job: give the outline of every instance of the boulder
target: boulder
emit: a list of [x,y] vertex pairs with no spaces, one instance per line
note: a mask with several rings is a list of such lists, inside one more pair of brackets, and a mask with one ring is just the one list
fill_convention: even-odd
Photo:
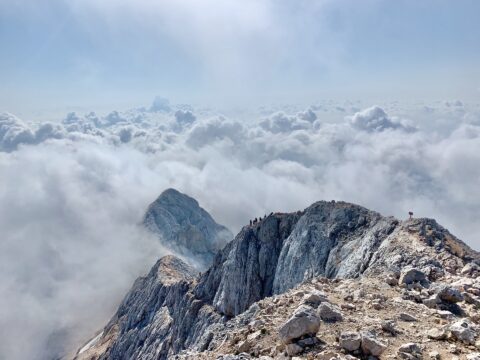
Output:
[[436,308],[439,303],[441,303],[441,301],[438,296],[438,294],[436,294],[424,299],[422,299],[422,303],[426,306],[433,309]]
[[383,330],[391,334],[391,335],[395,335],[399,332],[398,331],[396,328],[396,324],[394,320],[387,320],[383,321],[381,326]]
[[361,341],[362,339],[360,334],[356,332],[343,332],[340,334],[339,341],[339,345],[344,349],[349,352],[351,352],[359,349],[361,345]]
[[457,289],[453,287],[449,286],[443,286],[439,291],[438,293],[438,297],[443,301],[449,303],[456,303],[464,300],[464,298],[461,292]]
[[451,325],[449,329],[451,333],[454,338],[467,344],[474,345],[477,334],[475,330],[468,321],[464,320],[459,320]]
[[397,277],[393,274],[388,274],[385,279],[385,281],[388,285],[392,286],[396,286],[398,285],[398,281]]
[[303,350],[304,349],[300,346],[294,343],[291,343],[286,346],[286,351],[289,356],[293,356],[298,354],[302,352]]
[[427,331],[427,337],[433,340],[445,340],[447,337],[447,333],[442,329],[433,328]]
[[406,313],[400,313],[399,318],[404,321],[409,322],[413,322],[417,321],[417,318],[410,314]]
[[408,285],[416,283],[419,283],[423,285],[428,283],[428,282],[424,273],[418,269],[413,267],[408,266],[402,270],[400,275],[399,282],[400,285]]
[[335,306],[329,303],[322,303],[319,308],[319,314],[321,319],[327,322],[332,322],[341,321],[343,318],[342,314],[339,309]]
[[286,344],[290,343],[293,339],[301,337],[302,335],[311,334],[316,334],[320,326],[320,319],[315,310],[311,307],[307,305],[302,305],[296,309],[291,318],[286,321],[279,329],[279,336],[281,341]]
[[404,359],[423,359],[422,352],[423,351],[421,347],[416,343],[407,343],[402,345],[401,345],[398,350],[398,354],[399,358]]
[[364,354],[378,357],[379,356],[385,351],[387,347],[384,343],[377,339],[375,335],[371,332],[363,332],[361,336],[361,348]]
[[324,302],[328,302],[328,299],[325,293],[321,291],[314,289],[313,289],[303,296],[303,302],[309,304],[310,304],[314,306],[318,306],[320,303]]
[[462,268],[461,273],[463,275],[475,275],[479,273],[480,271],[480,266],[475,263],[471,262],[469,263],[468,263]]

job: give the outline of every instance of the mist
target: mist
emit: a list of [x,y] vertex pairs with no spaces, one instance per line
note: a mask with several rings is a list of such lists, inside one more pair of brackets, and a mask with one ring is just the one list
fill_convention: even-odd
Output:
[[475,249],[480,249],[479,226],[476,218],[480,210],[480,196],[477,190],[480,174],[480,122],[477,106],[459,102],[453,107],[444,103],[426,105],[404,106],[397,103],[366,107],[361,110],[347,104],[315,104],[306,109],[291,107],[257,110],[227,117],[213,110],[199,110],[157,101],[157,108],[141,108],[100,116],[93,114],[69,114],[60,122],[34,123],[6,114],[0,116],[0,218],[1,237],[0,250],[1,277],[0,324],[2,330],[1,359],[47,359],[54,354],[72,351],[104,325],[136,277],[146,272],[158,257],[169,252],[138,225],[148,205],[166,188],[173,187],[194,197],[220,222],[236,232],[252,218],[273,211],[297,211],[318,200],[346,200],[403,220],[411,210],[418,217],[433,217]]

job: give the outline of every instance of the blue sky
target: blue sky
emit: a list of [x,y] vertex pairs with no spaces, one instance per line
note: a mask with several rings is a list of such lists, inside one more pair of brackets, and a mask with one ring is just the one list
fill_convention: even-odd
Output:
[[71,109],[121,109],[149,103],[155,95],[161,95],[175,102],[220,105],[256,105],[268,102],[313,102],[318,99],[365,99],[375,102],[394,99],[459,99],[473,101],[480,95],[480,2],[472,0],[448,1],[387,1],[373,0],[357,1],[189,0],[164,1],[144,0],[36,0],[0,1],[0,109],[31,117]]

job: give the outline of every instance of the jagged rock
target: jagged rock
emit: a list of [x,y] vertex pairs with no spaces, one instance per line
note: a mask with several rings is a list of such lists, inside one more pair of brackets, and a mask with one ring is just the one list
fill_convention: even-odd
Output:
[[324,292],[314,289],[312,289],[309,293],[305,294],[303,298],[303,302],[306,303],[310,304],[314,306],[318,306],[320,303],[329,301],[328,300],[328,299]]
[[240,341],[237,346],[237,351],[240,352],[248,352],[252,346],[249,340],[248,339],[246,340]]
[[421,359],[423,358],[422,353],[422,348],[416,343],[408,343],[401,345],[398,350],[398,356],[402,359]]
[[475,345],[475,339],[477,335],[476,331],[471,325],[469,321],[463,320],[459,320],[451,325],[449,329],[452,335],[458,340],[468,344]]
[[361,207],[341,202],[326,202],[322,201],[314,204],[305,210],[304,214],[298,221],[290,236],[285,241],[279,256],[273,286],[274,293],[281,293],[291,288],[305,279],[320,275],[324,275],[328,277],[355,277],[363,273],[368,266],[372,253],[379,247],[381,243],[395,228],[398,221],[392,218],[385,218],[376,213]]
[[409,322],[413,322],[417,321],[417,318],[410,314],[406,313],[400,313],[399,318],[404,321]]
[[395,336],[398,332],[397,328],[396,330],[396,325],[395,321],[391,320],[386,320],[384,321],[383,321],[381,326],[383,330]]
[[[194,271],[177,259],[155,266],[148,275],[137,280],[116,313],[93,346],[84,353],[78,355],[77,359],[114,360],[144,360],[173,358],[184,350],[189,351],[195,360],[212,359],[219,355],[216,349],[229,349],[234,353],[241,341],[249,341],[252,345],[249,351],[256,357],[265,355],[281,359],[286,346],[278,341],[275,329],[283,328],[288,315],[307,298],[314,288],[327,294],[331,302],[341,305],[353,300],[358,311],[350,312],[345,321],[320,327],[320,319],[315,309],[305,304],[309,325],[292,337],[290,331],[284,331],[287,344],[292,342],[317,356],[319,351],[330,344],[318,345],[309,333],[322,332],[326,340],[335,335],[328,332],[378,328],[384,318],[406,310],[429,324],[429,328],[445,322],[442,313],[427,309],[421,303],[423,299],[434,294],[434,284],[427,289],[412,283],[419,291],[404,289],[406,294],[401,294],[401,288],[386,286],[384,278],[386,273],[398,275],[409,266],[427,272],[447,265],[453,268],[478,258],[478,254],[472,250],[431,219],[415,219],[404,222],[385,217],[358,206],[340,202],[317,202],[302,212],[286,214],[275,213],[252,226],[245,226],[235,238],[216,254],[210,269],[194,279]],[[372,333],[363,333],[361,343],[362,355],[358,349],[353,355],[362,357],[377,356],[385,350],[385,345]],[[417,331],[422,330],[419,323],[408,327],[402,326],[402,339],[416,342]],[[469,278],[462,291],[480,291],[479,281]],[[458,276],[446,274],[442,281],[447,284],[457,280]],[[225,359],[229,356],[250,358],[249,354],[235,355],[222,352]],[[455,304],[443,302],[437,297],[441,303],[439,309],[450,308]],[[468,303],[467,316],[477,316]],[[372,303],[380,306],[378,311],[371,307]],[[258,321],[264,323],[258,327],[251,325]],[[466,345],[459,343],[459,347],[464,352]],[[433,247],[423,240],[430,238]],[[405,297],[415,302],[406,304]],[[334,348],[333,356],[341,357]]]
[[480,353],[470,353],[472,354],[468,354],[466,357],[467,360],[480,360]]
[[480,266],[477,264],[473,262],[469,262],[471,263],[468,263],[462,268],[461,273],[463,275],[469,275],[474,276],[479,274],[480,272]]
[[438,295],[438,297],[443,301],[450,303],[456,303],[464,300],[463,296],[459,290],[453,287],[449,286],[444,286],[439,290]]
[[433,309],[436,308],[439,303],[441,303],[441,301],[437,294],[433,295],[428,298],[422,299],[422,303],[428,307]]
[[330,303],[325,302],[320,305],[319,310],[319,314],[321,319],[325,321],[330,322],[341,321],[343,318],[342,314],[338,308]]
[[437,351],[431,351],[429,354],[429,358],[433,360],[440,360],[441,358],[440,353]]
[[303,347],[312,346],[318,343],[320,341],[315,337],[309,337],[302,339],[298,341],[297,342],[298,345]]
[[210,265],[217,251],[221,249],[233,238],[233,234],[225,227],[216,223],[209,213],[199,206],[198,202],[194,199],[173,189],[167,189],[149,206],[143,221],[144,226],[153,233],[157,235],[162,244],[184,256],[191,257],[194,263],[198,263],[201,269],[203,269]]
[[359,349],[361,344],[362,339],[360,334],[356,332],[342,332],[339,337],[339,345],[344,349],[347,351],[352,352]]
[[480,298],[467,292],[466,292],[462,295],[464,298],[465,302],[466,302],[473,305],[477,308],[480,308]]
[[428,283],[428,282],[424,273],[418,269],[413,267],[408,267],[404,268],[401,272],[399,280],[399,284],[404,285],[410,285],[415,283],[419,283],[423,285]]
[[292,317],[280,327],[279,332],[279,336],[281,341],[286,344],[290,343],[293,339],[301,337],[302,335],[311,334],[315,334],[318,330],[320,326],[320,319],[313,308],[306,305],[302,305],[296,309]]
[[435,340],[445,340],[447,337],[447,333],[442,329],[433,328],[429,330],[428,329],[427,334],[428,338]]
[[304,349],[300,346],[294,343],[289,343],[291,344],[286,345],[286,351],[289,356],[293,356],[298,354],[302,352],[303,350]]
[[370,355],[378,357],[379,356],[385,351],[387,347],[384,343],[377,339],[375,335],[373,333],[369,332],[362,332],[361,337],[362,339],[361,344],[361,348],[364,354]]
[[393,274],[388,274],[385,279],[385,281],[388,285],[393,286],[397,286],[399,281],[398,281],[397,277]]

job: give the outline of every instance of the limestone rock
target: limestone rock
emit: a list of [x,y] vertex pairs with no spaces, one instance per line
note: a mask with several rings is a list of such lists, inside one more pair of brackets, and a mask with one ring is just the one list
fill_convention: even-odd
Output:
[[303,350],[304,349],[300,346],[294,343],[291,343],[286,346],[286,351],[289,356],[293,356],[298,354],[302,352]]
[[410,314],[406,313],[400,313],[399,318],[404,321],[409,322],[413,322],[417,321],[417,318]]
[[400,275],[399,282],[399,284],[405,285],[409,285],[415,283],[419,283],[423,285],[427,283],[428,282],[424,273],[418,269],[410,266],[403,269]]
[[456,303],[464,300],[463,296],[459,290],[453,287],[449,286],[444,286],[439,290],[438,295],[438,297],[443,301],[450,303]]
[[387,347],[384,343],[377,339],[375,335],[373,333],[369,332],[363,332],[361,335],[361,348],[364,354],[370,355],[378,357],[379,356],[385,351]]
[[311,291],[304,295],[303,299],[304,303],[312,304],[314,306],[318,306],[320,303],[329,301],[328,300],[328,299],[324,292],[314,289],[311,290]]
[[320,319],[313,308],[306,305],[302,305],[296,309],[292,317],[285,322],[279,329],[279,336],[281,341],[286,344],[290,343],[293,339],[301,337],[302,335],[311,334],[315,334],[318,330],[320,326]]
[[341,321],[343,318],[342,314],[339,309],[335,306],[329,303],[322,303],[319,308],[319,314],[321,319],[328,322],[332,322]]
[[476,330],[472,326],[470,322],[465,320],[459,320],[451,325],[449,329],[453,336],[460,341],[471,345],[475,344],[475,339],[477,335]]
[[352,352],[359,349],[361,344],[362,339],[360,334],[356,332],[342,332],[339,337],[339,345],[344,349],[349,352]]
[[402,359],[423,359],[422,353],[423,351],[421,347],[416,343],[408,343],[401,345],[398,350],[398,356]]
[[435,328],[431,328],[433,329],[428,330],[427,334],[428,338],[435,340],[444,340],[447,338],[447,334],[444,330]]
[[157,235],[160,242],[165,246],[174,250],[182,255],[192,258],[194,263],[200,264],[201,269],[208,267],[212,262],[217,251],[221,249],[233,238],[233,234],[225,227],[216,223],[209,213],[199,206],[198,202],[194,199],[174,189],[167,189],[149,206],[143,220],[144,226],[153,233]]

